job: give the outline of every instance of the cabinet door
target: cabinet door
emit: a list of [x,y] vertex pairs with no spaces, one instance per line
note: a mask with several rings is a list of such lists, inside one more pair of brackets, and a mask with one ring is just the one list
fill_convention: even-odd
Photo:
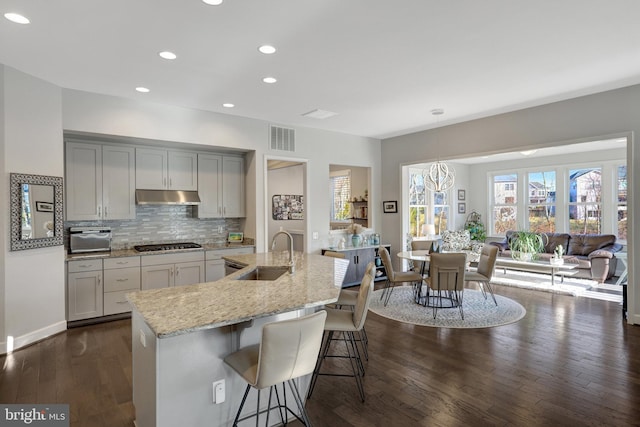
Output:
[[205,269],[205,281],[210,282],[218,280],[225,276],[225,261],[222,259],[215,260],[211,260],[206,262]]
[[89,271],[87,272],[77,272],[68,274],[68,313],[67,320],[71,321],[103,316],[103,300],[102,271]]
[[149,148],[137,148],[136,151],[135,169],[136,179],[136,184],[135,188],[140,189],[152,189],[161,190],[167,188],[167,174],[168,154],[166,150],[153,149]]
[[191,262],[187,263],[181,263],[175,265],[175,286],[180,286],[200,283],[204,282],[204,262]]
[[200,218],[216,218],[222,216],[222,196],[223,192],[222,181],[222,156],[205,154],[198,154],[198,193],[201,200],[201,204],[197,206],[197,216]]
[[349,265],[343,281],[343,285],[350,285],[357,284],[358,280],[357,271],[357,260],[358,250],[353,250],[344,252],[345,258],[349,261]]
[[358,252],[357,259],[358,261],[356,271],[357,281],[361,282],[366,270],[368,263],[374,261],[375,257],[375,248],[364,248],[357,251]]
[[169,178],[167,188],[174,190],[197,191],[197,154],[186,152],[176,152],[170,151],[168,154],[168,176]]
[[145,266],[141,267],[141,286],[142,290],[164,288],[173,286],[174,280],[174,264],[168,265],[159,265]]
[[229,157],[225,156],[223,159],[223,216],[232,218],[245,216],[245,184],[244,159],[239,157]]
[[101,145],[70,142],[65,145],[65,185],[66,189],[65,193],[66,205],[65,214],[67,220],[101,220],[102,204],[102,152]]
[[103,193],[103,219],[107,220],[126,219],[136,219],[135,202],[135,148],[115,146],[102,146],[102,171]]

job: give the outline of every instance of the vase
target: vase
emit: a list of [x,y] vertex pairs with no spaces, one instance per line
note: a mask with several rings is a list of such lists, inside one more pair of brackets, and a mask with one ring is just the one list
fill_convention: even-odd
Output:
[[561,258],[554,257],[550,258],[550,264],[556,266],[563,265],[564,261],[564,259],[562,258]]
[[362,245],[362,236],[358,234],[353,234],[352,237],[352,246],[354,247],[358,247]]

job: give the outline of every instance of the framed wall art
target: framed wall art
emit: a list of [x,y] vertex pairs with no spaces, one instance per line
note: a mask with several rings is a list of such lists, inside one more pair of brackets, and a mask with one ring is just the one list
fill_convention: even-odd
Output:
[[304,195],[274,195],[272,198],[272,220],[304,220]]
[[397,201],[384,201],[383,204],[383,212],[386,213],[397,213]]

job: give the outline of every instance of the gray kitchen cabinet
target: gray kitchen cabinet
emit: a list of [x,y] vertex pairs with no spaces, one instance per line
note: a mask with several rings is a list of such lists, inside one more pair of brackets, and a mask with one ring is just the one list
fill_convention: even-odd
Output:
[[244,157],[199,153],[198,158],[198,192],[202,202],[197,208],[199,218],[245,217],[245,180]]
[[197,154],[193,152],[181,151],[175,151],[151,148],[136,148],[136,164],[135,168],[136,178],[136,188],[140,189],[165,190],[163,189],[197,191]]
[[104,260],[103,274],[104,282],[104,316],[108,315],[122,313],[131,311],[131,307],[126,298],[126,293],[141,290],[140,256],[135,257],[109,258]]
[[66,207],[65,212],[67,220],[104,220],[135,219],[135,148],[116,145],[107,145],[79,142],[67,142],[65,148],[65,191]]
[[102,260],[78,260],[76,261],[69,261],[67,267],[67,321],[73,321],[98,317],[103,315],[103,288],[102,283],[103,277]]
[[218,249],[206,251],[205,258],[205,281],[208,282],[219,280],[225,276],[225,263],[223,256],[239,254],[249,254],[254,252],[253,247],[244,247],[240,248]]
[[141,257],[141,288],[144,290],[186,285],[200,283],[204,282],[205,272],[204,252],[200,251],[152,255]]

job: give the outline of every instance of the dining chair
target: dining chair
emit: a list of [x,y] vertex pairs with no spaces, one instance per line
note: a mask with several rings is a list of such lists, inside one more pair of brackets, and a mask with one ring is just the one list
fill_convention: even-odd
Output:
[[496,306],[498,305],[490,282],[494,271],[499,247],[485,244],[482,248],[476,271],[469,271],[465,272],[465,282],[477,282],[486,300],[487,296],[485,286],[491,295]]
[[[411,240],[411,251],[431,251],[432,246],[434,241],[437,242],[437,240]],[[423,262],[417,261],[411,261],[419,264],[418,268],[414,268],[414,271],[417,271],[424,275],[424,272],[428,272],[429,265],[428,261]]]
[[380,299],[384,301],[384,306],[387,305],[394,287],[398,284],[406,282],[412,283],[414,288],[414,294],[419,288],[423,280],[422,275],[414,271],[400,272],[396,272],[393,267],[390,255],[384,246],[379,246],[379,255],[385,268],[387,279],[382,293]]
[[463,253],[432,253],[430,256],[430,271],[429,276],[425,280],[428,286],[427,294],[424,300],[424,305],[433,307],[433,317],[436,318],[438,309],[457,307],[463,320],[464,320],[463,305],[462,307],[466,264],[466,255]]

